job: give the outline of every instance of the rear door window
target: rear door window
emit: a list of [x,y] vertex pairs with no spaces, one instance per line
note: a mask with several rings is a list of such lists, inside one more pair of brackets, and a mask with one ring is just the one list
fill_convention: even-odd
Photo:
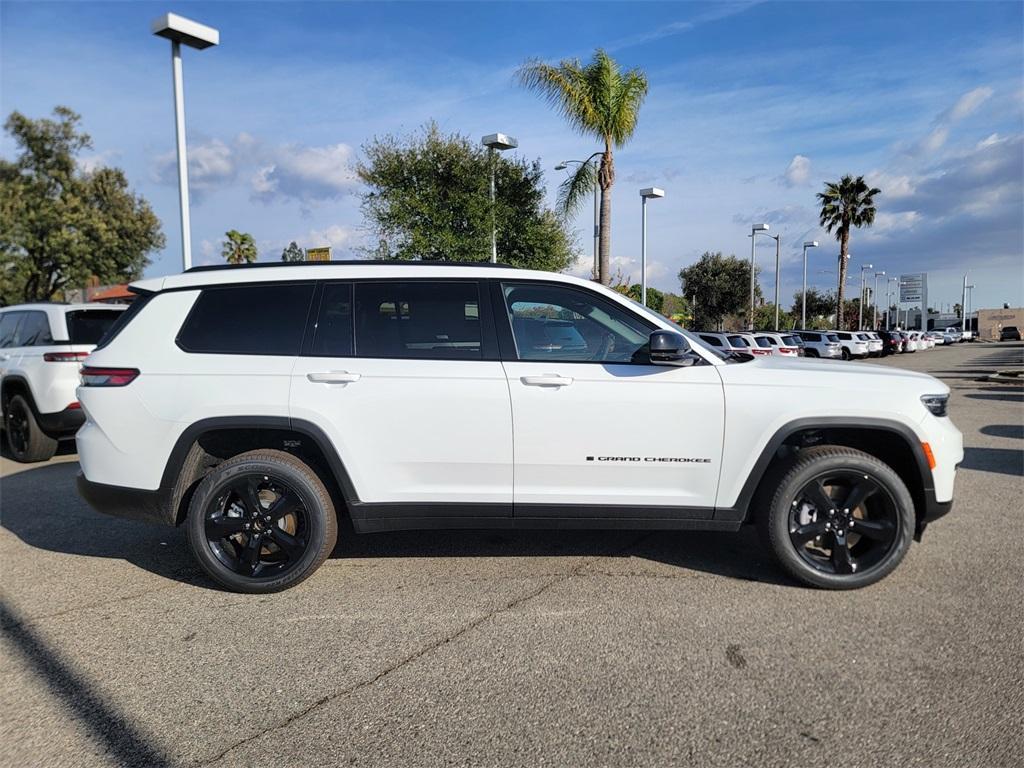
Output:
[[749,345],[746,339],[740,336],[730,336],[728,338],[730,343],[733,347],[742,348],[748,348]]
[[[385,358],[479,360],[484,358],[479,285],[476,281],[454,282],[432,281],[385,281],[354,283],[353,319],[354,325],[354,355],[358,357]],[[341,314],[338,322],[345,322]]]
[[88,310],[77,310],[66,313],[66,318],[69,340],[71,344],[93,345],[97,344],[126,310],[100,309],[90,309]]
[[179,332],[177,339],[178,346],[187,352],[284,356],[298,356],[314,290],[313,283],[295,284],[238,285],[203,289]]
[[711,335],[700,334],[700,338],[710,344],[717,347],[722,347],[723,345],[719,338]]
[[25,312],[7,312],[0,315],[0,348],[7,348],[15,346],[15,340],[17,336],[18,326]]

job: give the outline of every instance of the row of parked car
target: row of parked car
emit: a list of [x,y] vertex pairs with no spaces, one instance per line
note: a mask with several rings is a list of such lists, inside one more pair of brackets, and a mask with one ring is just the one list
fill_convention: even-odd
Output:
[[794,330],[786,332],[697,332],[700,338],[715,348],[725,352],[747,353],[755,356],[772,355],[795,357],[799,356],[848,360],[902,353],[911,353],[961,341],[953,331],[844,331]]

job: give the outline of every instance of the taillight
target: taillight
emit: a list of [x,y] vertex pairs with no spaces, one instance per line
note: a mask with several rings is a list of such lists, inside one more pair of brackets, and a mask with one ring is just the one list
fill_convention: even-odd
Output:
[[130,368],[115,368],[83,367],[80,371],[82,386],[109,387],[118,387],[130,384],[140,373],[138,369]]
[[71,403],[67,406],[65,410],[77,410],[81,409],[81,404],[77,401]]
[[797,348],[780,348],[781,353],[785,355],[793,355],[797,353]]
[[88,356],[90,352],[53,352],[42,355],[45,362],[80,362]]

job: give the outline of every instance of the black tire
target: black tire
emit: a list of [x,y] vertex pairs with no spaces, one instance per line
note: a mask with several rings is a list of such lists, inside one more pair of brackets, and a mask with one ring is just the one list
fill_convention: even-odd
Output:
[[815,350],[808,347],[805,351],[805,356],[807,357],[816,358],[820,358],[819,352]]
[[851,355],[846,347],[842,347],[841,356],[843,360],[851,360]]
[[337,540],[337,517],[331,497],[323,482],[310,467],[290,454],[278,450],[260,449],[236,456],[218,465],[198,486],[191,500],[186,525],[186,534],[192,552],[204,572],[219,584],[232,591],[248,593],[272,593],[295,586],[315,572],[331,553]]
[[762,538],[783,570],[804,584],[829,589],[855,589],[875,583],[893,571],[908,551],[914,533],[915,513],[912,498],[905,484],[889,466],[876,458],[855,449],[839,446],[822,446],[802,450],[770,476],[774,491],[769,487],[763,497],[772,499],[759,513],[757,521]]
[[23,395],[15,394],[7,402],[4,411],[4,424],[8,445],[12,458],[21,463],[29,463],[46,461],[53,457],[58,447],[58,441],[43,432],[37,421],[33,407]]

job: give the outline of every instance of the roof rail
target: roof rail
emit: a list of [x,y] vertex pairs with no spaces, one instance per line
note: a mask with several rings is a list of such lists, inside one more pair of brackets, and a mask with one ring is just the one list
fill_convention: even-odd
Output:
[[348,266],[383,265],[394,266],[422,266],[506,268],[511,269],[516,268],[511,265],[486,261],[461,262],[449,261],[405,260],[391,259],[367,259],[362,260],[303,261],[289,262],[260,262],[241,264],[222,264],[195,266],[185,270],[185,274],[200,272],[275,267],[306,267],[347,265]]

